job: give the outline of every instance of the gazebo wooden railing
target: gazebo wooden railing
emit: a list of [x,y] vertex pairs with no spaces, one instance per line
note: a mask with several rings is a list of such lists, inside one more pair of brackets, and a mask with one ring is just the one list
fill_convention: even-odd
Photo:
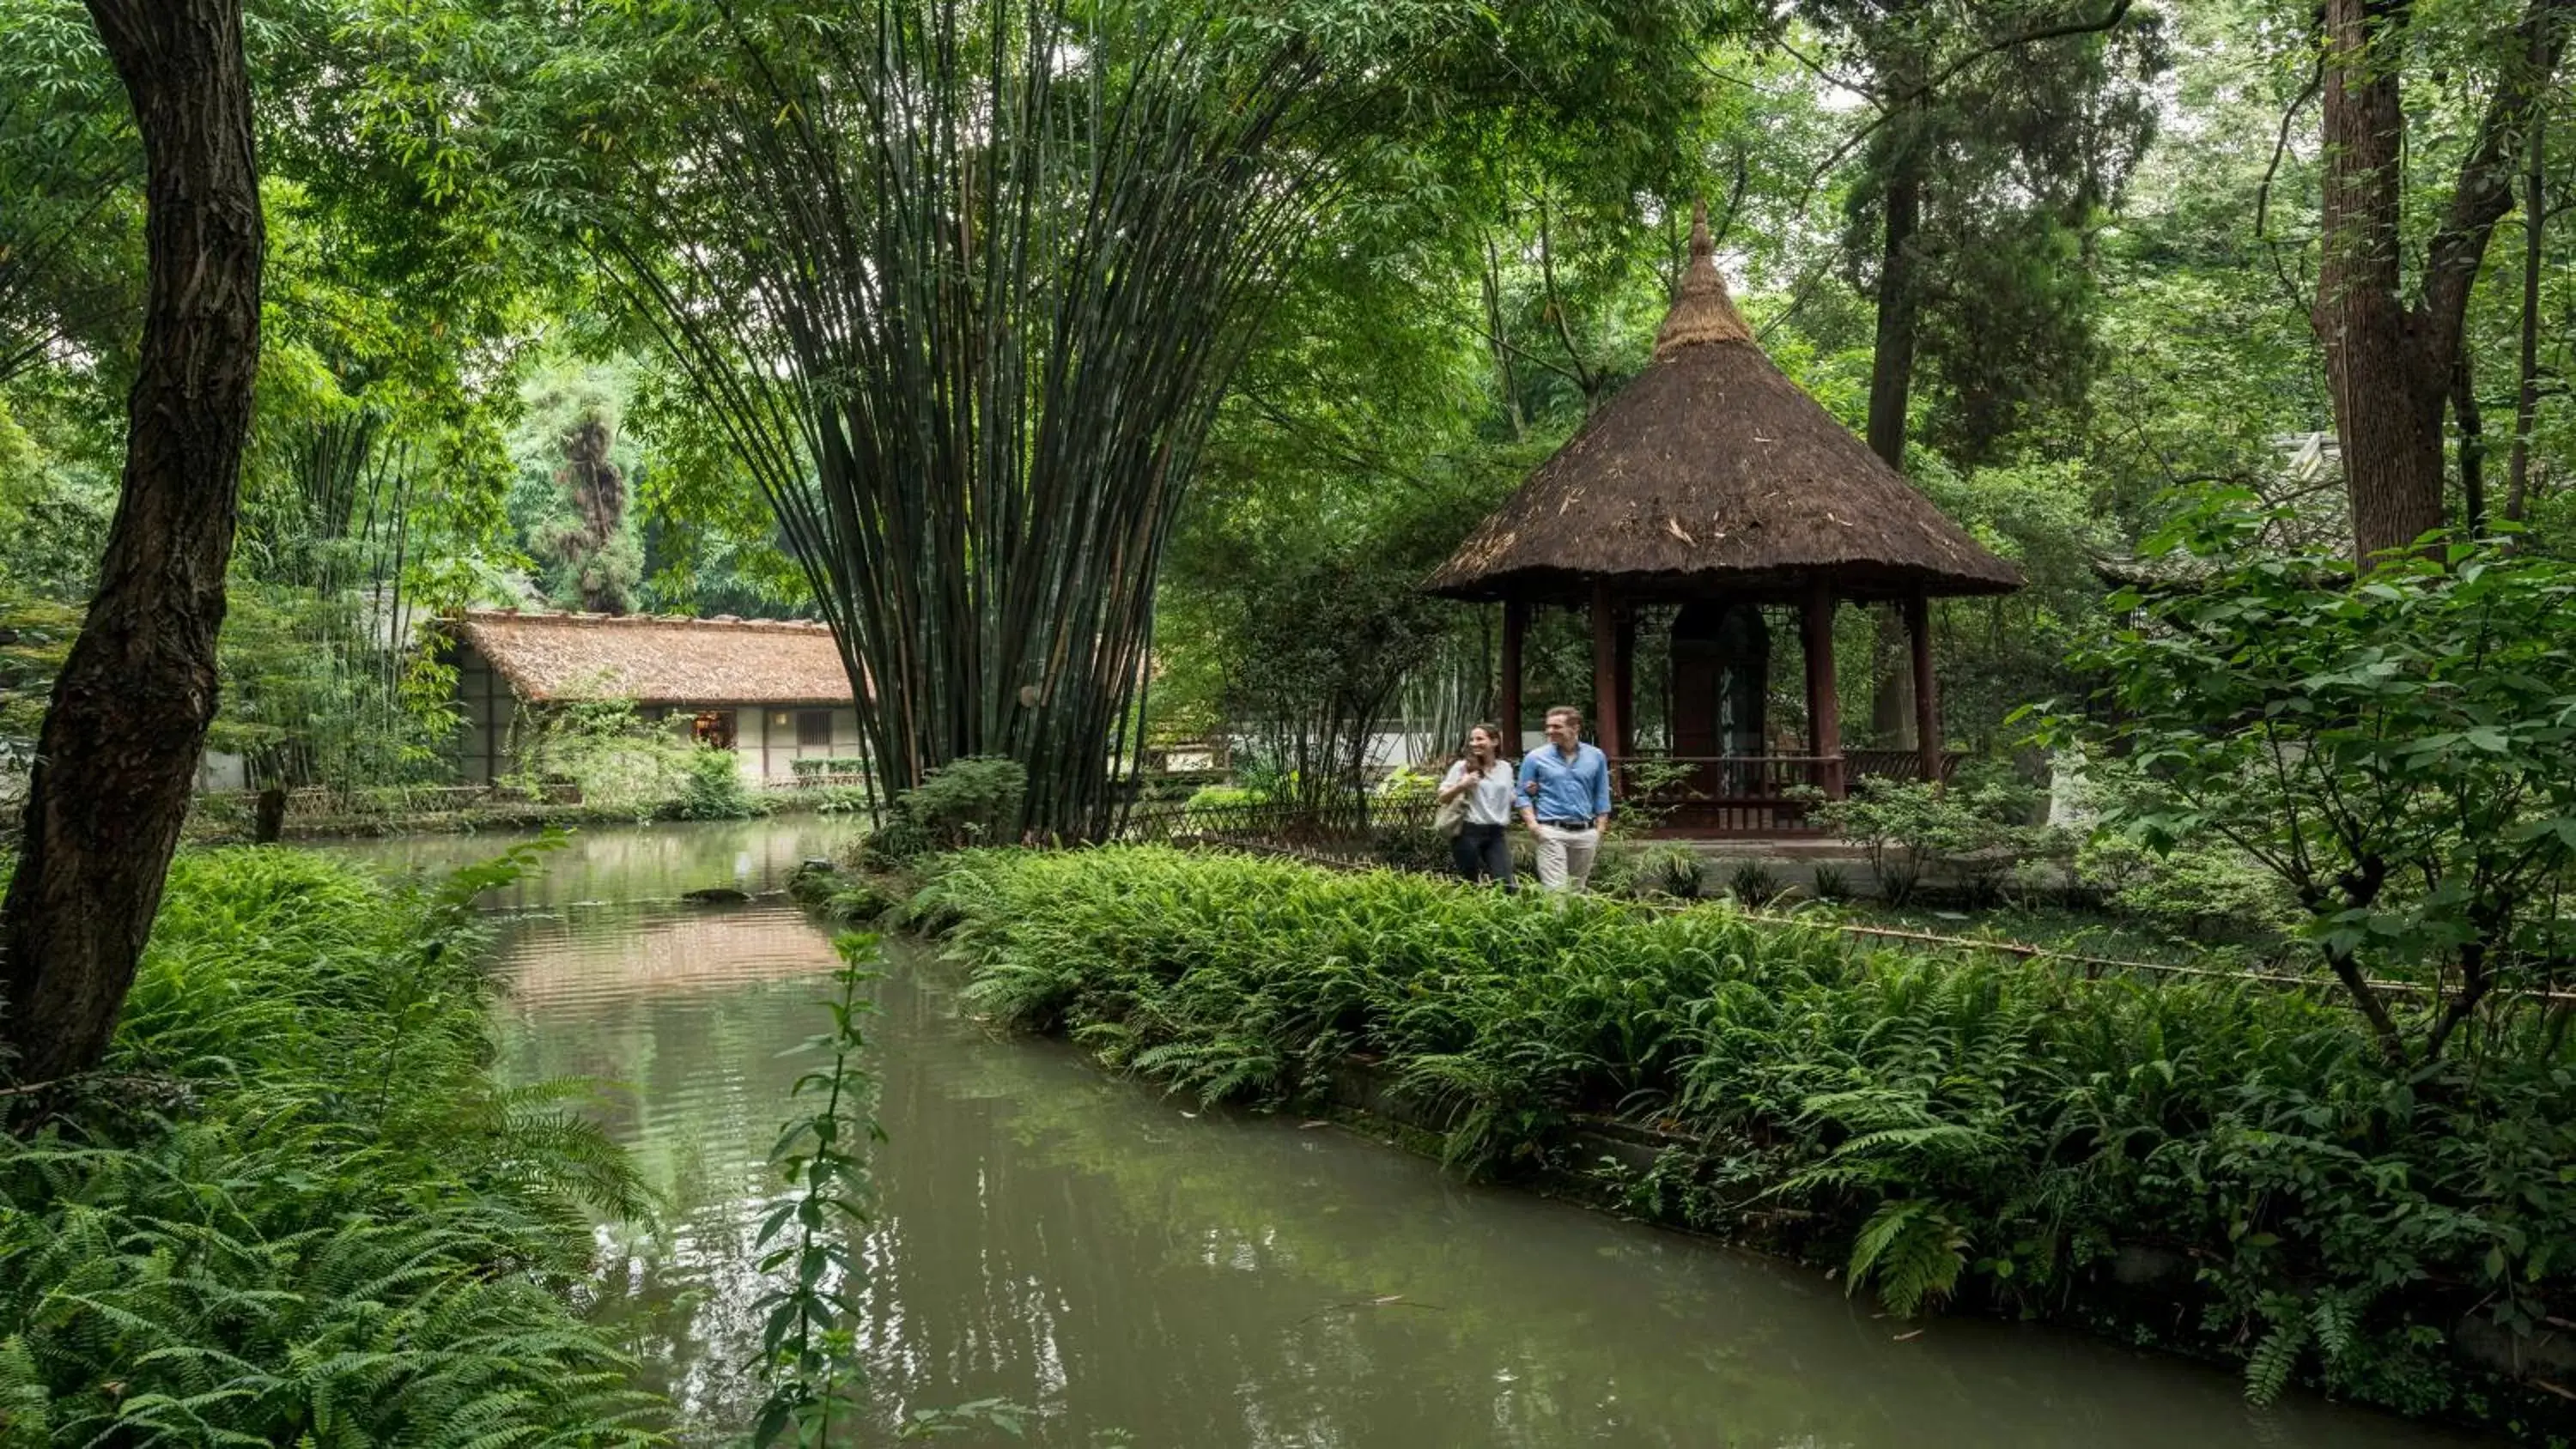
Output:
[[[1780,755],[1705,757],[1634,754],[1614,761],[1617,795],[1645,804],[1659,815],[1668,834],[1725,836],[1817,833],[1808,817],[1811,798],[1846,793],[1850,785],[1867,778],[1915,782],[1925,778],[1925,754],[1915,749],[1850,751],[1838,757]],[[1946,780],[1965,756],[1955,751],[1936,756],[1941,778]]]

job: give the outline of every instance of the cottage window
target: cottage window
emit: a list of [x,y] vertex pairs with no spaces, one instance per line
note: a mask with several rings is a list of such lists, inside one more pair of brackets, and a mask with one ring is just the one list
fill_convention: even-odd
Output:
[[831,715],[828,710],[806,710],[798,712],[796,718],[797,742],[800,747],[829,747],[833,740]]
[[692,735],[696,742],[709,747],[729,750],[735,747],[737,735],[735,713],[731,711],[706,711],[696,715],[692,723]]

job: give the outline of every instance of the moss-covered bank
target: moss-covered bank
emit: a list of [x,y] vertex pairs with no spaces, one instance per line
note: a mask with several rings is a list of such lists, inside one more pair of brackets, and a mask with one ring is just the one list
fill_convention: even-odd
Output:
[[[1071,853],[989,852],[947,858],[908,911],[971,967],[970,1000],[1002,1021],[1071,1035],[1115,1065],[1211,1097],[1303,1106],[1383,1090],[1443,1125],[1447,1153],[1470,1171],[1593,1175],[1637,1213],[1837,1265],[1903,1313],[1943,1304],[2061,1319],[2241,1363],[2257,1399],[2296,1379],[2403,1412],[2487,1421],[2538,1439],[2576,1427],[2556,1389],[2576,1379],[2552,1333],[2576,1280],[2576,1057],[2531,1012],[2502,1018],[2469,1056],[2424,1078],[2393,1080],[2337,1001],[2220,981],[2080,980],[2025,963],[1868,950],[1827,931],[1751,923],[1720,906],[1675,915],[1590,899],[1550,904],[1384,872],[1354,875],[1233,856],[1111,848]],[[1601,1116],[1687,1144],[1623,1166],[1596,1160]]]
[[363,873],[306,853],[271,848],[183,854],[105,1070],[76,1098],[33,1121],[21,1096],[0,1146],[0,1445],[159,1443],[600,1445],[651,1441],[660,1406],[627,1389],[629,1363],[603,1333],[580,1321],[567,1296],[590,1259],[587,1206],[627,1212],[639,1204],[622,1154],[547,1091],[499,1091],[487,1075],[486,992],[461,888],[441,895],[393,891]]

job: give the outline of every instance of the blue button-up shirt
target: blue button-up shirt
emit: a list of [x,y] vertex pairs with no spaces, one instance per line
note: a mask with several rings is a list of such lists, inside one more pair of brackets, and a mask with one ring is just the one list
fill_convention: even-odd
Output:
[[1578,743],[1574,757],[1569,762],[1552,743],[1529,751],[1519,767],[1518,778],[1522,798],[1533,805],[1536,817],[1542,821],[1573,820],[1587,824],[1596,816],[1606,816],[1611,808],[1609,773],[1605,753],[1590,743]]

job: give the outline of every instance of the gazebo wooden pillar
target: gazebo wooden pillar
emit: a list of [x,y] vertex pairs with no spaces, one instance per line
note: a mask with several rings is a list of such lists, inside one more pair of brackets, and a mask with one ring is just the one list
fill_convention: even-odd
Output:
[[1500,659],[1499,719],[1496,723],[1503,733],[1502,749],[1517,757],[1522,747],[1523,709],[1522,656],[1530,605],[1525,599],[1513,598],[1504,603],[1503,632]]
[[1606,582],[1595,581],[1592,589],[1589,614],[1593,653],[1595,696],[1595,740],[1615,758],[1623,754],[1624,732],[1622,722],[1625,704],[1620,688],[1619,652],[1613,598]]
[[1923,780],[1938,783],[1942,777],[1942,742],[1932,658],[1927,591],[1917,588],[1904,602],[1904,617],[1911,647],[1916,744]]
[[1802,603],[1801,634],[1808,727],[1807,751],[1814,759],[1812,783],[1830,798],[1841,799],[1846,794],[1840,733],[1833,637],[1835,597],[1830,584],[1821,578],[1811,581]]

